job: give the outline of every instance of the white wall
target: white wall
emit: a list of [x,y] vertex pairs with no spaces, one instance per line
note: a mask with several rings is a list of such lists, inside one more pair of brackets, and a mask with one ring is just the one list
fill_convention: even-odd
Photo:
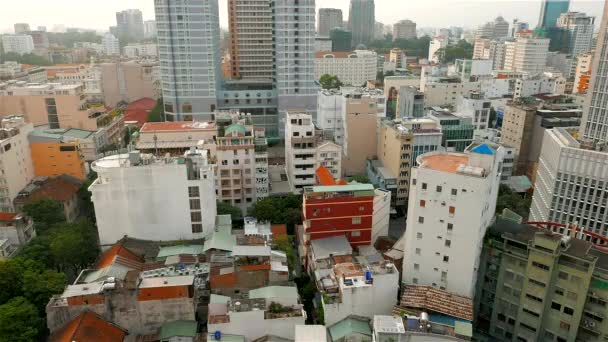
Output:
[[29,184],[34,177],[34,168],[32,163],[31,152],[28,138],[28,134],[33,131],[33,124],[25,124],[19,127],[20,133],[8,139],[0,140],[0,149],[2,150],[0,154],[0,185],[5,186],[7,191],[0,193],[0,211],[4,211],[13,212],[13,201],[17,195],[25,186]]
[[[323,56],[319,58],[315,58],[315,77],[318,81],[323,74],[336,75],[344,85],[361,86],[370,80],[375,80],[377,71],[377,56],[375,52],[369,51],[355,51],[350,57],[342,58],[331,57],[327,58]],[[332,54],[328,52],[328,56]]]
[[291,339],[295,339],[295,325],[305,325],[305,316],[292,317],[276,319],[264,319],[264,315],[265,311],[261,310],[256,311],[236,312],[229,312],[230,322],[222,324],[208,324],[208,331],[212,332],[219,331],[223,334],[228,334],[241,335],[245,337],[246,341],[252,341],[267,335],[273,335],[284,338]]
[[373,207],[372,237],[372,246],[374,245],[378,237],[383,236],[388,236],[389,228],[389,224],[391,204],[391,192],[386,190],[376,189],[374,198]]

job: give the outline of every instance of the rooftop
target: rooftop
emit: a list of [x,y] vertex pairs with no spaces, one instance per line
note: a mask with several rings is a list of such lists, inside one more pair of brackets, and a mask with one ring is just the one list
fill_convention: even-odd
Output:
[[332,341],[337,341],[343,338],[345,338],[352,334],[357,334],[366,335],[371,337],[372,333],[369,322],[369,318],[354,316],[348,316],[348,317],[328,327],[329,332]]
[[183,255],[181,254],[188,255],[197,255],[202,254],[204,249],[203,245],[178,245],[176,246],[161,247],[158,253],[157,258],[165,258],[170,256]]
[[216,130],[217,128],[214,122],[183,121],[181,122],[148,122],[144,123],[140,131],[140,132],[144,133],[151,132],[163,132],[186,131],[199,131]]
[[473,303],[471,299],[453,294],[443,290],[437,289],[431,286],[413,285],[404,285],[400,305],[407,308],[414,308],[426,311],[434,312],[469,321],[473,321]]
[[405,329],[402,318],[398,316],[386,315],[375,315],[374,318],[373,324],[375,332],[379,333],[392,334],[405,334]]
[[249,291],[249,298],[255,299],[256,298],[263,298],[267,299],[272,298],[293,298],[298,299],[298,292],[296,287],[292,286],[267,286],[262,288],[254,289]]
[[176,320],[178,321],[173,321],[164,323],[161,327],[160,332],[160,337],[161,341],[169,340],[170,338],[177,337],[196,337],[198,325],[196,321]]
[[61,328],[50,335],[48,341],[53,342],[67,342],[84,341],[111,342],[122,341],[128,333],[118,326],[108,322],[93,312],[86,311],[66,324]]
[[311,247],[316,258],[317,259],[324,259],[328,258],[333,255],[351,255],[353,251],[350,244],[345,236],[337,236],[335,237],[330,237],[311,241]]
[[82,181],[67,175],[61,175],[54,178],[41,177],[36,179],[22,190],[19,193],[15,200],[15,203],[27,203],[43,199],[50,199],[61,202],[66,201],[74,197],[77,193],[82,184]]
[[422,168],[426,168],[443,172],[450,173],[457,173],[460,166],[469,164],[469,156],[465,154],[449,153],[438,153],[436,154],[423,155],[419,158],[422,162],[420,166]]
[[194,275],[188,275],[184,276],[160,277],[143,278],[138,288],[152,288],[163,287],[180,286],[184,286],[193,285],[194,281]]
[[14,213],[0,212],[0,222],[11,222],[19,215],[18,213]]
[[81,140],[86,139],[93,139],[95,135],[95,131],[91,131],[73,128],[66,128],[53,129],[49,128],[49,125],[41,125],[35,127],[33,131],[30,134],[30,138],[34,138],[34,141],[38,139],[50,139],[60,141],[67,140],[64,138],[72,138]]
[[[373,184],[350,183],[352,184],[344,185],[318,186],[314,186],[308,189],[312,189],[312,192],[318,193],[329,192],[345,192],[368,191],[373,191],[374,189]],[[311,191],[306,191],[309,192]]]

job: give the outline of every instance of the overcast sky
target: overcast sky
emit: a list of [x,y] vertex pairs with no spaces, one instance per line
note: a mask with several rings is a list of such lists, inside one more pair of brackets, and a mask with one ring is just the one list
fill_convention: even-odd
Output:
[[[541,0],[376,0],[376,20],[390,25],[401,19],[410,19],[416,22],[419,27],[447,27],[452,26],[475,27],[501,15],[510,22],[515,18],[528,22],[533,26],[537,24]],[[109,26],[115,25],[115,12],[129,8],[139,8],[143,13],[144,20],[154,19],[153,0],[1,0],[4,4],[0,13],[0,32],[12,32],[12,23],[17,22],[28,22],[32,28],[45,25],[50,31],[57,24],[73,27],[91,28],[99,30],[107,30]],[[571,10],[585,12],[596,17],[596,24],[600,21],[604,0],[571,0]],[[317,7],[342,8],[345,21],[348,16],[349,0],[316,0]],[[220,0],[221,27],[227,27],[227,0]]]

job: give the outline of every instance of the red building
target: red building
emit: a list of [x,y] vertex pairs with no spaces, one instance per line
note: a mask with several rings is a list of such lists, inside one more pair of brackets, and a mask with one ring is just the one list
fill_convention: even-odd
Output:
[[374,205],[374,187],[370,184],[352,184],[342,185],[316,186],[305,189],[303,197],[303,228],[304,242],[334,236],[345,235],[353,247],[364,245],[370,245],[372,240],[372,228]]

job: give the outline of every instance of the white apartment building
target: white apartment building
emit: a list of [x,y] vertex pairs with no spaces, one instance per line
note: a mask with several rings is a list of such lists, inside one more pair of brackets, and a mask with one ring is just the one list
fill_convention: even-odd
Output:
[[438,82],[430,82],[425,84],[425,87],[420,89],[424,94],[425,107],[433,107],[456,106],[459,96],[470,93],[471,92],[480,91],[480,82],[444,82],[440,81]]
[[2,45],[5,53],[16,53],[20,55],[32,53],[34,49],[33,39],[30,35],[22,34],[3,34],[2,37]]
[[552,73],[546,72],[530,78],[524,78],[526,79],[519,78],[515,80],[515,86],[513,94],[513,98],[526,97],[538,94],[565,94],[566,80],[560,73]]
[[315,135],[315,128],[311,115],[300,113],[288,113],[287,117],[288,121],[285,130],[286,135],[285,148],[286,170],[290,185],[292,191],[298,191],[306,186],[310,186],[315,184],[315,171],[321,166],[326,167],[335,180],[342,176],[342,146],[330,141],[320,141],[321,139]]
[[472,58],[475,59],[488,59],[492,61],[492,70],[498,70],[503,69],[504,65],[506,46],[504,39],[495,40],[495,39],[480,37],[476,37],[474,43],[474,50]]
[[473,81],[480,77],[486,77],[492,75],[492,61],[485,59],[456,59],[454,63],[453,69],[450,74],[452,73],[460,78],[464,82]]
[[169,156],[158,158],[149,154],[142,154],[138,151],[106,157],[93,162],[91,167],[99,176],[89,188],[91,192],[97,220],[100,244],[104,246],[113,244],[126,235],[137,239],[152,240],[187,240],[201,238],[214,230],[216,213],[215,180],[213,166],[207,162],[207,151],[192,149],[179,158]]
[[418,166],[412,169],[407,220],[407,229],[404,235],[404,258],[402,279],[405,284],[429,285],[452,293],[471,298],[474,296],[479,258],[486,229],[493,221],[500,179],[499,164],[502,159],[502,151],[493,149],[486,145],[480,145],[464,153],[433,152],[421,155],[416,160]]
[[217,126],[222,126],[216,138],[217,180],[217,199],[240,208],[244,211],[256,201],[267,197],[269,192],[268,184],[268,161],[267,142],[264,129],[251,125],[251,117],[236,113],[216,113]]
[[353,52],[319,52],[315,54],[315,77],[318,81],[323,74],[335,75],[343,84],[351,86],[360,86],[365,85],[367,81],[376,79],[377,67],[378,60],[376,52],[365,50],[357,50]]
[[30,123],[26,123],[24,118],[20,116],[12,116],[2,119],[0,133],[0,212],[13,212],[14,208],[13,201],[21,190],[30,183],[34,176],[34,168],[32,163],[30,147],[28,139],[28,135],[33,131],[33,125]]
[[196,120],[203,121],[209,120],[217,107],[217,91],[221,82],[220,59],[220,44],[218,0],[190,0],[186,1],[158,0],[154,2],[162,88],[165,114],[170,121],[183,121],[187,115]]
[[441,48],[445,48],[448,44],[448,38],[443,36],[437,36],[439,37],[435,37],[430,41],[429,46],[429,51],[428,60],[431,62],[435,63],[439,63],[440,59],[440,57],[437,53]]
[[550,39],[546,38],[527,38],[521,37],[513,42],[506,42],[505,54],[504,69],[508,71],[525,72],[531,75],[535,75],[543,72],[546,65]]
[[555,128],[545,131],[538,166],[530,214],[530,221],[545,221],[576,225],[586,230],[608,237],[608,204],[606,196],[608,192],[608,153],[599,146],[585,146],[572,137],[572,132],[562,128]]
[[484,93],[472,92],[471,93],[465,94],[459,96],[456,108],[456,112],[460,114],[461,116],[471,118],[476,130],[483,130],[489,127],[490,119],[491,101],[485,98]]
[[400,39],[413,39],[417,37],[416,30],[416,23],[410,20],[401,20],[393,25],[393,40]]
[[136,44],[134,45],[128,45],[123,48],[123,55],[124,55],[130,58],[147,57],[157,57],[158,53],[157,44]]
[[107,33],[103,36],[102,41],[102,45],[103,53],[106,55],[120,55],[120,46],[119,39],[117,39],[114,35],[110,33]]
[[593,52],[589,52],[578,55],[577,58],[575,73],[575,79],[574,84],[573,93],[581,93],[586,91],[586,87],[581,81],[582,79],[587,78],[587,81],[590,74],[593,58]]
[[569,12],[561,14],[556,23],[556,26],[567,31],[568,39],[568,53],[574,56],[591,51],[594,31],[594,26],[595,18],[580,12]]

